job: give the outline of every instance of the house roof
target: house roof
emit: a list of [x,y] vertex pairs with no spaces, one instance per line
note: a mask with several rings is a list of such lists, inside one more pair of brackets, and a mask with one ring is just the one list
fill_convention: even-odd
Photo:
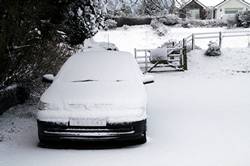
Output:
[[207,8],[207,6],[206,6],[198,0],[189,0],[188,2],[184,4],[182,8],[183,8],[189,4],[194,1],[195,2],[204,8]]
[[[231,0],[225,0],[221,2],[214,7],[217,8],[223,5],[229,1]],[[237,0],[240,2],[250,7],[250,3],[249,3],[244,0]]]

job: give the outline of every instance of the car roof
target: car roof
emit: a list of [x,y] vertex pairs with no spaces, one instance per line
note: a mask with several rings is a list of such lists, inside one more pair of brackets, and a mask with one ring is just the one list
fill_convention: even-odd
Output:
[[57,76],[56,80],[58,79],[64,81],[72,81],[70,82],[78,81],[91,80],[98,81],[102,80],[103,81],[115,81],[136,80],[141,79],[142,74],[139,68],[133,55],[127,52],[100,50],[102,51],[92,51],[82,52],[74,55],[70,57],[62,67]]

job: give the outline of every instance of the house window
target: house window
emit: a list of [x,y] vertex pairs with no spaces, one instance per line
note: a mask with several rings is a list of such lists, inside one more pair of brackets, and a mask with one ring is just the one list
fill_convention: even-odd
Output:
[[226,8],[225,10],[225,14],[234,14],[238,13],[238,12],[243,10],[243,8]]
[[195,19],[200,19],[200,10],[198,9],[193,9],[189,11],[189,14],[190,18]]

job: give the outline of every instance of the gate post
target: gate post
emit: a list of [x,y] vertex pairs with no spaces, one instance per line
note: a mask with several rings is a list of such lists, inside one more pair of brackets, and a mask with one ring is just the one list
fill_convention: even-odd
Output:
[[195,46],[195,36],[196,35],[192,34],[192,50],[194,50]]
[[188,70],[187,61],[187,41],[184,37],[183,42],[183,70]]
[[222,32],[219,32],[219,46],[221,49],[222,45]]

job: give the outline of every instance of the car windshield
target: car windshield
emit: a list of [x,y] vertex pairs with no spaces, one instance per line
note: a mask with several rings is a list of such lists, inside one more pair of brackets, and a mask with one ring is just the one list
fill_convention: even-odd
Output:
[[63,66],[58,74],[58,79],[62,81],[71,82],[83,82],[106,81],[111,81],[115,82],[137,80],[141,73],[134,59],[130,54],[126,53],[126,54],[119,52],[110,52],[104,53],[97,52],[96,54],[78,55],[76,55],[70,58]]

